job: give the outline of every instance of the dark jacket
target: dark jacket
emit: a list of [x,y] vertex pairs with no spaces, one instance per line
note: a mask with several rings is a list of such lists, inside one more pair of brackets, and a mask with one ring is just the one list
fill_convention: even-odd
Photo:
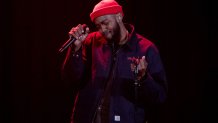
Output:
[[[164,70],[158,50],[154,44],[147,39],[140,35],[135,32],[133,25],[126,25],[126,27],[130,33],[129,36],[128,42],[121,48],[116,53],[112,53],[112,48],[110,44],[103,38],[99,32],[90,33],[84,42],[81,49],[75,53],[69,47],[63,66],[63,77],[67,80],[72,82],[78,91],[75,101],[72,117],[73,123],[92,123],[94,117],[101,98],[104,91],[104,86],[107,81],[110,71],[113,60],[116,64],[115,72],[113,76],[112,86],[110,102],[110,123],[114,123],[117,119],[121,123],[144,123],[148,119],[149,115],[149,110],[157,106],[162,103],[166,100],[167,86],[165,74]],[[130,67],[130,62],[129,58],[137,57],[141,58],[143,55],[148,63],[146,75],[141,79],[140,84],[138,88],[137,103],[135,100],[135,90],[134,83],[135,77]]]

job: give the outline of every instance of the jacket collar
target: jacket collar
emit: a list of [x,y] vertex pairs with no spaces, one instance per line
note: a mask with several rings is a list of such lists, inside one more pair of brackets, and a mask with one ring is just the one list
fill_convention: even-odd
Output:
[[[128,41],[123,45],[128,45],[126,46],[125,47],[131,50],[134,50],[136,47],[137,41],[135,39],[137,38],[134,26],[130,24],[124,24],[129,33],[128,36]],[[96,44],[97,42],[104,45],[110,45],[102,35],[101,35],[98,31],[95,36],[97,39],[97,41]]]
[[127,43],[126,42],[127,47],[131,50],[133,50],[137,47],[136,46],[137,41],[135,40],[136,38],[136,34],[134,26],[130,24],[125,24],[125,26],[129,33],[128,38],[129,36]]

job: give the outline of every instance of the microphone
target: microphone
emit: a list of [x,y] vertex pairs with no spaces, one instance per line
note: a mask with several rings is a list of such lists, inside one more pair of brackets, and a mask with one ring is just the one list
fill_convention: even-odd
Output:
[[[70,34],[70,38],[63,44],[59,50],[59,53],[61,53],[73,43],[77,40],[76,38],[71,35]],[[84,24],[82,26],[84,30],[84,34],[85,33],[85,29],[87,26],[88,25]]]

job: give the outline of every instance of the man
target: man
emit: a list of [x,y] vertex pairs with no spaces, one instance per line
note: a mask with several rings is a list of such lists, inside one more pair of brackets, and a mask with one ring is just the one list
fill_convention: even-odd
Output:
[[78,92],[76,97],[72,115],[72,123],[112,123],[116,122],[123,123],[144,123],[149,121],[152,110],[155,109],[166,100],[167,86],[165,74],[163,66],[157,49],[155,45],[147,39],[136,33],[133,26],[129,24],[124,24],[122,20],[124,15],[121,7],[115,0],[102,0],[94,8],[90,16],[91,19],[99,31],[88,34],[89,28],[85,28],[80,24],[70,30],[69,35],[74,37],[77,39],[74,43],[68,50],[65,61],[64,61],[62,70],[64,79],[71,82]]

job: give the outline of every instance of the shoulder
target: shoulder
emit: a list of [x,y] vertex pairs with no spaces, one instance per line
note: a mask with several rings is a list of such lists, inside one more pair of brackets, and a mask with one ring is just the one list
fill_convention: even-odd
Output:
[[139,46],[143,49],[149,50],[153,50],[158,51],[157,47],[156,46],[152,41],[145,37],[141,35],[136,33],[136,37],[139,42]]
[[85,45],[89,45],[94,42],[97,43],[98,42],[102,42],[102,40],[104,40],[102,36],[99,32],[92,32],[90,33],[89,33],[84,42]]

